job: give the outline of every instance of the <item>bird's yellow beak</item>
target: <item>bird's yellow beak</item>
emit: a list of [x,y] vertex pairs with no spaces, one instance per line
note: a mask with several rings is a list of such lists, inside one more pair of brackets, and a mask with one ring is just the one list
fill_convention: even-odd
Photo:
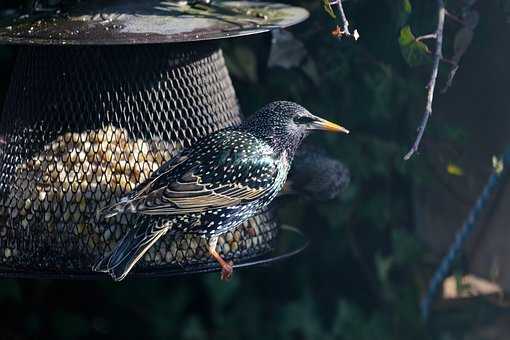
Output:
[[310,125],[310,129],[323,130],[332,132],[341,133],[340,132],[348,134],[349,130],[337,124],[331,122],[319,117],[314,117],[317,119],[312,123]]

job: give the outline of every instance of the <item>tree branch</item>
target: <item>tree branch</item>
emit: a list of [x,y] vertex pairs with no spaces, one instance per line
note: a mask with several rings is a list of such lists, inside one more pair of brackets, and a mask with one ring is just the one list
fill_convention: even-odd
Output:
[[438,10],[438,21],[437,28],[435,33],[436,37],[436,47],[433,62],[433,66],[430,80],[427,86],[428,89],[426,106],[421,123],[418,129],[418,133],[415,141],[412,147],[404,157],[405,160],[409,160],[418,149],[429,119],[432,113],[432,106],[437,77],[440,63],[443,58],[442,56],[443,34],[446,10],[444,4],[444,0],[437,0]]
[[333,35],[337,36],[340,38],[344,35],[349,36],[347,37],[352,37],[356,40],[360,39],[359,38],[359,34],[357,30],[356,29],[351,33],[349,29],[349,22],[347,18],[342,4],[343,0],[332,0],[329,5],[337,5],[338,10],[342,27],[337,26],[337,30],[333,32]]
[[432,34],[428,34],[420,36],[415,39],[415,41],[420,41],[428,39],[436,39],[436,33],[430,33]]

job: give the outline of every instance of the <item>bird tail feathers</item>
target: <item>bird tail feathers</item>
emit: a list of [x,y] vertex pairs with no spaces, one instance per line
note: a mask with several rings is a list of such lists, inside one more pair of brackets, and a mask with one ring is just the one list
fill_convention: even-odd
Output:
[[123,280],[133,267],[144,255],[153,244],[168,231],[170,224],[166,223],[161,226],[157,226],[153,224],[139,226],[130,230],[111,253],[100,259],[92,268],[95,271],[109,273],[115,281],[119,281]]

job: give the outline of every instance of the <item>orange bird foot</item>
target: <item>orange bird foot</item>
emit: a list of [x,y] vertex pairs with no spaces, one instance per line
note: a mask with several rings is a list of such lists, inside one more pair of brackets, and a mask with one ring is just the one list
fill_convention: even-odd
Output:
[[211,256],[218,262],[222,269],[221,274],[221,280],[226,281],[230,279],[232,275],[233,271],[233,262],[231,261],[225,261],[216,250],[216,246],[218,239],[218,237],[214,237],[210,240],[208,249]]
[[227,281],[231,279],[233,272],[233,262],[231,261],[227,261],[229,262],[224,262],[224,264],[221,264],[222,268],[221,275],[221,280],[223,281]]

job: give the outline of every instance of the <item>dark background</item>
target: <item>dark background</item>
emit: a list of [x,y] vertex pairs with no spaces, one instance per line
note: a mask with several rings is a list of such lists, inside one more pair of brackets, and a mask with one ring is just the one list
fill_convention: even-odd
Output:
[[[291,30],[305,45],[308,55],[305,63],[295,68],[267,67],[270,45],[269,33],[224,41],[224,51],[243,112],[249,114],[270,101],[284,99],[298,102],[313,112],[341,123],[353,132],[348,136],[317,135],[314,142],[351,169],[352,182],[341,197],[333,201],[317,203],[298,199],[285,203],[280,210],[281,219],[286,223],[301,227],[312,243],[305,252],[287,261],[268,267],[239,270],[229,283],[220,282],[217,273],[164,279],[133,280],[120,283],[105,281],[0,280],[0,338],[108,338],[120,336],[128,338],[239,339],[463,339],[474,333],[473,312],[456,319],[455,313],[440,312],[443,318],[424,325],[420,318],[418,304],[439,258],[416,235],[415,211],[420,201],[414,190],[416,185],[435,181],[428,164],[442,157],[456,165],[460,154],[430,155],[434,142],[474,149],[482,136],[471,134],[476,127],[464,126],[465,117],[485,115],[463,97],[484,93],[479,102],[500,104],[507,88],[508,71],[504,70],[509,30],[503,1],[482,1],[474,7],[480,12],[480,23],[451,90],[437,97],[436,106],[419,155],[406,163],[402,158],[413,141],[423,108],[430,64],[411,68],[402,56],[398,38],[403,23],[402,0],[360,1],[345,2],[352,26],[360,30],[361,38],[358,42],[334,39],[330,33],[336,23],[325,14],[319,1],[295,2],[311,11],[310,19]],[[417,35],[429,33],[435,26],[435,2],[412,1],[413,9],[408,19]],[[4,97],[16,51],[16,47],[0,46],[0,98]],[[483,179],[490,171],[490,157],[503,151],[497,148],[483,156],[476,172]],[[451,41],[457,26],[447,21],[445,54],[451,53]],[[440,87],[444,84],[447,66],[441,66]],[[508,108],[495,106],[493,120]],[[12,0],[1,4],[0,8],[24,2]],[[497,137],[504,140],[507,130],[497,131]],[[462,271],[464,267],[461,260],[455,270]],[[446,165],[439,170],[447,172]]]

